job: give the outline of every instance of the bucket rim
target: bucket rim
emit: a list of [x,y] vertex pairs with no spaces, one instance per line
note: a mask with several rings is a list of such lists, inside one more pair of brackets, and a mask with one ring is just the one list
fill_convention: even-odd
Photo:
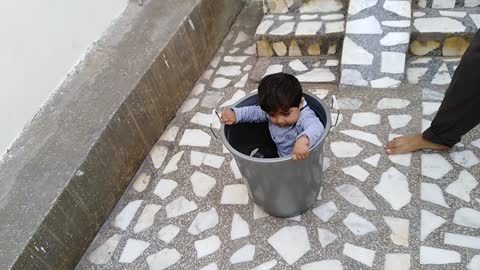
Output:
[[[293,160],[291,154],[287,156],[274,158],[262,158],[252,157],[244,154],[236,150],[228,141],[225,134],[225,123],[221,123],[220,134],[222,142],[229,152],[242,159],[252,161],[264,163],[273,163],[277,162]],[[331,113],[328,107],[323,100],[312,94],[304,92],[302,96],[307,96],[315,100],[319,103],[326,113],[326,122],[324,126],[324,131],[320,137],[317,143],[312,147],[310,147],[310,152],[315,150],[323,144],[325,140],[331,129]],[[258,95],[258,93],[254,93],[246,96],[241,99],[229,107],[235,107],[242,102],[249,98],[253,96]]]

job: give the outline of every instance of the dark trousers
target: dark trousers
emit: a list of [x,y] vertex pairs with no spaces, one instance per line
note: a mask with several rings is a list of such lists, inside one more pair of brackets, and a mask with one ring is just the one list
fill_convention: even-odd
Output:
[[480,123],[480,29],[476,34],[470,45],[464,54],[448,88],[442,103],[432,123],[430,128],[423,133],[424,138],[434,143],[452,147],[461,140],[461,137]]

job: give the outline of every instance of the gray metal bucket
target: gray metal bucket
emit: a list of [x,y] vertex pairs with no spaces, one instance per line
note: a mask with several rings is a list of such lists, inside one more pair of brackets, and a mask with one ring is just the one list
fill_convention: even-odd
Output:
[[[250,194],[256,204],[269,214],[278,217],[292,217],[307,211],[315,202],[320,189],[323,163],[323,148],[325,139],[331,127],[331,120],[330,111],[323,101],[312,95],[305,93],[304,96],[309,106],[316,114],[325,127],[325,131],[316,145],[310,149],[310,155],[306,160],[300,161],[292,160],[291,156],[283,157],[278,157],[275,145],[271,138],[268,128],[268,123],[257,124],[251,123],[244,123],[228,126],[222,124],[221,129],[222,140],[227,149],[232,153],[242,175],[246,179]],[[250,95],[235,103],[234,107],[257,105],[258,95]],[[263,154],[265,158],[250,157],[249,155],[255,148],[260,148],[259,152]]]

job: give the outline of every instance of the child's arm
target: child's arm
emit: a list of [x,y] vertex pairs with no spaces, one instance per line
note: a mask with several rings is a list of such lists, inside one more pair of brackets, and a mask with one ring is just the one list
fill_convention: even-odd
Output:
[[229,110],[225,110],[222,114],[222,121],[228,125],[247,122],[250,123],[257,123],[264,122],[268,121],[268,115],[258,106],[247,106],[245,107],[236,108],[232,108]]
[[292,158],[295,160],[303,160],[307,158],[309,153],[309,148],[317,143],[321,135],[324,131],[324,126],[312,111],[307,113],[307,115],[303,117],[296,123],[304,130],[298,136],[293,148],[292,153]]

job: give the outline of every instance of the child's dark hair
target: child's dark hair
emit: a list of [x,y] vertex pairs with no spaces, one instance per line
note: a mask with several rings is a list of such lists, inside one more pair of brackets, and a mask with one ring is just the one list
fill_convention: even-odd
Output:
[[258,89],[259,104],[262,110],[268,113],[286,112],[293,107],[298,107],[301,101],[303,94],[301,84],[295,76],[280,72],[282,73],[277,73],[268,75],[263,78],[260,83]]

